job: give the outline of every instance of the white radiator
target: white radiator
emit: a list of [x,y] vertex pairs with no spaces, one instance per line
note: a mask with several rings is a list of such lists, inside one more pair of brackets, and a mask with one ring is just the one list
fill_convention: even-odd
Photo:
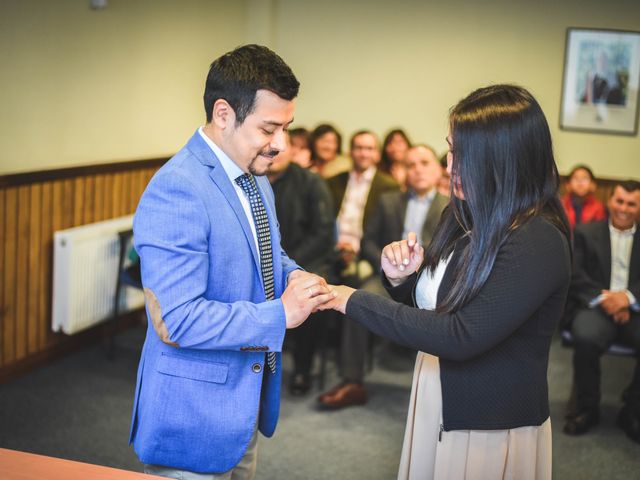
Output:
[[[73,334],[90,327],[111,317],[113,313],[120,247],[118,233],[132,228],[133,215],[54,232],[53,298],[52,311],[52,331],[62,331],[66,334]],[[144,296],[140,290],[122,286],[119,308],[120,313],[142,307],[144,303]]]

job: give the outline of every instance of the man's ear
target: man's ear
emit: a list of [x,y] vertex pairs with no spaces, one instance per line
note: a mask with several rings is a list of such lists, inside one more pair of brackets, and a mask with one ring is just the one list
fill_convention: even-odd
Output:
[[233,109],[226,100],[222,99],[217,99],[213,106],[212,113],[212,121],[219,129],[224,129],[235,124],[235,113]]

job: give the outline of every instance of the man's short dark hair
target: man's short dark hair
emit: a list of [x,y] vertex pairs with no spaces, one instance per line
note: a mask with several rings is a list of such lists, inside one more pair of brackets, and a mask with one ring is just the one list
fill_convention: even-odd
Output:
[[640,189],[640,182],[635,180],[626,180],[622,181],[619,181],[615,183],[614,187],[611,192],[611,195],[613,195],[617,187],[622,187],[626,192],[632,193]]
[[376,143],[379,143],[378,138],[375,133],[371,131],[366,129],[362,129],[353,133],[350,139],[350,149],[353,149],[354,142],[357,137],[364,135],[370,135],[374,137],[376,141]]
[[225,99],[233,109],[236,116],[236,125],[241,125],[254,108],[257,90],[269,90],[285,100],[292,100],[298,95],[299,83],[289,66],[274,52],[268,48],[260,45],[251,44],[242,46],[217,58],[211,65],[206,81],[204,95],[204,104],[207,122],[211,122],[214,103],[220,99]]
[[310,133],[306,128],[302,127],[297,127],[295,128],[291,128],[288,130],[289,136],[291,139],[299,137],[299,138],[303,138],[308,148],[309,146],[309,141]]
[[[429,145],[424,143],[418,143],[420,144],[415,144],[409,149],[419,148],[423,148],[431,152],[436,160],[437,162],[441,164],[441,159],[438,158],[438,155],[435,149]],[[446,155],[445,153],[444,159],[445,161],[444,166],[446,169]]]

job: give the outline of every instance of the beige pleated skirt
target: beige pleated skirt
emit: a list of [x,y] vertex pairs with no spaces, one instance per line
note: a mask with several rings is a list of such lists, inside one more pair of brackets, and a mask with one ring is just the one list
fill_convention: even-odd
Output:
[[522,427],[507,430],[464,430],[443,432],[439,442],[440,426],[442,422],[442,399],[438,358],[419,351],[416,362],[409,409],[398,478],[400,480],[488,480],[503,479],[526,480],[550,480],[552,471],[552,443],[550,418],[540,426]]

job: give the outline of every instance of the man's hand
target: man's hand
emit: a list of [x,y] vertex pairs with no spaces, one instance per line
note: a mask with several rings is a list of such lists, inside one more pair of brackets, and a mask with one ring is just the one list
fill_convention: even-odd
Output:
[[424,249],[417,241],[417,236],[414,232],[410,232],[405,240],[394,242],[384,247],[381,257],[381,266],[387,278],[393,287],[402,283],[421,266],[424,256]]
[[630,305],[629,303],[629,299],[625,292],[621,291],[614,292],[609,290],[602,290],[602,294],[603,298],[600,304],[601,307],[608,315],[613,316],[619,312],[623,310],[628,310]]
[[329,287],[323,278],[314,274],[300,270],[295,270],[289,274],[287,287],[283,293],[281,299],[285,310],[286,324],[286,328],[295,328],[304,322],[312,312],[316,311],[320,305],[324,304],[334,299],[336,294]]

